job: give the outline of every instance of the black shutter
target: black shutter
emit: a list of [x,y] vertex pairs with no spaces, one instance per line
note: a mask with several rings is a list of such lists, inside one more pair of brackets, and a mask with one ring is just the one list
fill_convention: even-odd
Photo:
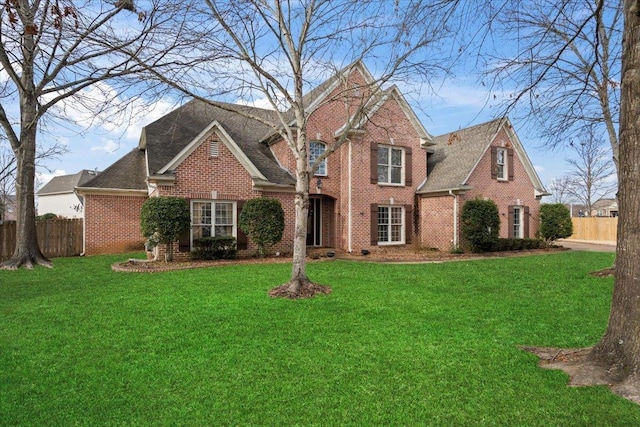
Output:
[[406,147],[405,150],[405,186],[411,186],[412,184],[412,150],[410,147]]
[[413,231],[414,228],[413,223],[413,205],[405,205],[405,243],[409,245],[412,241]]
[[514,237],[514,232],[513,234],[514,228],[514,220],[515,214],[514,207],[515,206],[512,205],[508,206],[508,235],[509,239]]
[[514,150],[512,149],[508,149],[507,151],[507,155],[508,161],[507,159],[508,165],[508,180],[513,182],[514,178]]
[[530,218],[529,207],[524,205],[523,210],[524,210],[523,215],[523,222],[524,220],[523,229],[523,237],[525,238],[529,238],[529,232]]
[[370,204],[370,227],[371,241],[371,245],[378,245],[378,204]]
[[237,248],[239,250],[246,250],[248,246],[248,241],[247,237],[245,233],[241,231],[238,225],[241,212],[243,206],[245,202],[244,200],[237,200],[236,203],[236,218],[237,222],[236,226],[236,230],[237,236],[236,234]]
[[370,180],[371,184],[378,184],[378,144],[375,142],[371,142],[370,151]]

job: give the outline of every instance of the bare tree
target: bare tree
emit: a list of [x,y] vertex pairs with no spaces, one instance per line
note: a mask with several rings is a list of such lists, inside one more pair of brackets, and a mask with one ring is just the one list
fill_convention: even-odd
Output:
[[[8,77],[0,87],[0,126],[15,156],[17,211],[17,241],[14,255],[1,267],[13,269],[23,266],[30,268],[34,263],[52,266],[39,249],[35,229],[34,181],[35,180],[37,143],[41,123],[45,117],[66,118],[65,102],[83,106],[97,116],[110,108],[115,112],[120,108],[114,104],[120,94],[127,94],[131,97],[144,91],[145,95],[152,96],[153,86],[140,87],[140,79],[134,76],[146,70],[136,62],[141,61],[158,69],[176,64],[170,52],[193,42],[180,32],[180,25],[189,6],[188,1],[174,2],[151,0],[144,2],[144,10],[135,8],[134,0],[98,1],[49,0],[45,1],[5,0],[0,2],[0,64]],[[87,94],[86,90],[93,87],[102,92],[103,101]],[[135,61],[130,58],[131,52],[137,56]]]
[[614,193],[617,187],[615,167],[610,160],[611,156],[609,150],[605,149],[603,139],[597,135],[593,129],[589,128],[575,143],[571,141],[570,146],[576,156],[566,160],[570,167],[567,178],[570,184],[566,189],[568,195],[574,200],[584,205],[588,216],[591,214],[593,203],[598,199]]
[[[207,0],[204,12],[223,32],[205,39],[206,46],[201,49],[218,51],[225,60],[201,65],[206,67],[196,73],[182,74],[179,79],[157,73],[157,77],[182,91],[226,110],[230,110],[270,126],[278,137],[285,141],[295,160],[295,233],[293,249],[293,264],[290,281],[281,287],[282,294],[295,297],[303,294],[314,294],[316,287],[307,277],[305,260],[310,178],[323,160],[349,141],[353,130],[361,127],[374,103],[384,96],[384,84],[413,79],[421,81],[433,76],[441,61],[430,59],[430,50],[442,40],[447,20],[456,2],[422,1],[401,2],[340,0],[274,1],[249,0],[244,2]],[[308,161],[307,119],[318,106],[309,104],[304,95],[310,87],[358,61],[364,61],[376,74],[374,81],[352,86],[345,81],[341,91],[323,102],[341,102],[344,110],[344,129],[311,166]],[[226,96],[248,100],[265,99],[277,114],[277,119],[271,120],[252,115],[249,110],[220,103]],[[200,85],[215,82],[222,86],[206,89]],[[209,76],[208,82],[202,82],[202,75]],[[218,95],[218,100],[211,100],[211,94]]]
[[570,192],[570,188],[572,184],[572,180],[567,176],[563,176],[559,178],[555,178],[551,180],[547,187],[552,194],[551,199],[551,203],[559,203],[564,204],[574,202],[576,201],[571,198]]
[[492,28],[495,33],[515,42],[499,44],[500,48],[489,54],[488,75],[492,76],[495,88],[512,95],[502,103],[508,108],[518,106],[525,120],[529,121],[531,128],[537,130],[549,146],[562,145],[574,135],[595,126],[607,134],[614,162],[617,166],[619,145],[618,134],[618,119],[620,104],[620,84],[622,25],[622,5],[619,1],[589,0],[543,0],[539,1],[505,0],[496,15],[496,23]]

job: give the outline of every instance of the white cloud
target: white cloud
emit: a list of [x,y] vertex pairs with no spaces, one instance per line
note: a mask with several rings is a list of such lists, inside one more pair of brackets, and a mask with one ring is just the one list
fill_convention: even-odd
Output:
[[100,145],[95,146],[91,147],[91,151],[103,151],[109,154],[113,153],[119,149],[120,148],[120,144],[112,140],[107,139],[109,140],[104,140],[102,144]]
[[543,166],[539,165],[534,165],[534,170],[535,168],[536,172],[540,174],[541,173],[545,172],[545,168]]
[[67,174],[65,170],[61,169],[57,169],[52,172],[36,172],[36,188],[40,188],[46,184],[52,179],[57,176],[61,176]]

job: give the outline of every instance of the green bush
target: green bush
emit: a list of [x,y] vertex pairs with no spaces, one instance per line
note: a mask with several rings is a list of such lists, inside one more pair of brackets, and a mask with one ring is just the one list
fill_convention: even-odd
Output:
[[259,256],[264,256],[265,252],[265,248],[279,242],[282,238],[284,227],[284,212],[280,202],[275,199],[260,197],[246,201],[240,214],[239,221],[239,228],[246,234],[256,243]]
[[192,253],[192,258],[196,260],[236,259],[237,249],[236,238],[229,236],[215,236],[213,237],[207,237],[199,238],[194,240],[194,250]]
[[546,242],[540,239],[522,238],[499,238],[494,244],[490,250],[495,252],[504,251],[516,251],[525,250],[540,249],[545,248],[548,246]]
[[553,241],[561,238],[565,238],[571,236],[573,232],[573,226],[569,209],[562,204],[542,204],[540,207],[540,228],[539,233],[542,238],[548,241]]
[[57,215],[54,213],[49,212],[42,215],[37,216],[36,219],[37,221],[41,221],[55,219],[57,218]]
[[173,257],[173,247],[172,243],[178,240],[180,235],[190,229],[190,211],[188,202],[183,198],[167,196],[161,197],[151,197],[144,202],[141,212],[141,229],[143,234],[148,240],[147,244],[150,246],[156,246],[159,244],[167,244],[166,261],[172,261]]
[[463,205],[461,218],[462,226],[462,235],[472,251],[477,252],[481,252],[490,251],[497,241],[499,236],[500,222],[498,207],[492,200],[487,200],[476,199],[469,200]]

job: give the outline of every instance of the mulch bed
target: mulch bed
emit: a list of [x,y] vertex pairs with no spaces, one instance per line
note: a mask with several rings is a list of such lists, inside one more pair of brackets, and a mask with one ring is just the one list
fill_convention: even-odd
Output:
[[[522,251],[518,251],[483,253],[470,253],[454,254],[446,252],[422,249],[404,248],[380,248],[366,256],[359,253],[351,253],[329,249],[312,249],[308,251],[307,262],[330,262],[337,259],[356,261],[388,263],[422,263],[471,260],[475,259],[523,256],[558,252],[569,249],[559,247]],[[170,262],[135,259],[113,264],[112,269],[119,272],[129,272],[148,273],[208,267],[263,263],[289,263],[293,260],[289,254],[279,256],[268,256],[263,258],[249,257],[232,260],[192,261],[178,261]],[[336,254],[332,257],[327,256],[328,250]]]

